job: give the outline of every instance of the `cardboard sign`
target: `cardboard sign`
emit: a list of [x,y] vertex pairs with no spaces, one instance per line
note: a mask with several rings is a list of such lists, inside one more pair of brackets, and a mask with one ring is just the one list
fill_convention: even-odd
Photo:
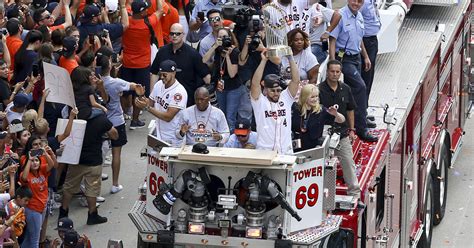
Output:
[[299,164],[294,166],[291,177],[292,192],[291,193],[291,205],[302,219],[299,223],[296,219],[291,219],[290,224],[290,228],[291,232],[298,231],[317,226],[321,224],[323,213],[322,214],[323,205],[324,159],[319,159]]
[[149,147],[148,146],[147,163],[147,193],[146,200],[147,198],[146,211],[147,213],[162,221],[162,222],[166,224],[170,214],[166,215],[162,214],[153,204],[153,201],[158,194],[160,184],[165,183],[169,183],[169,178],[168,174],[170,169],[165,161],[160,160],[158,152]]
[[[72,128],[70,135],[60,143],[64,145],[64,149],[62,155],[57,157],[57,161],[60,163],[72,164],[74,165],[79,163],[82,147],[85,132],[87,123],[87,121],[83,120],[74,120]],[[55,135],[63,134],[68,122],[68,119],[58,119],[56,133]]]
[[51,90],[47,97],[46,101],[65,104],[71,107],[75,107],[75,101],[73,88],[70,76],[67,70],[61,67],[44,62],[43,63],[44,77],[45,85],[45,89]]

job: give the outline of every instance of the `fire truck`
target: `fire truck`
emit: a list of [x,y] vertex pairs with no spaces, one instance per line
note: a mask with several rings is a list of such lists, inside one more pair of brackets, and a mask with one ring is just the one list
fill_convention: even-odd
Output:
[[471,34],[472,3],[467,0],[406,0],[380,3],[383,28],[379,37],[379,50],[373,87],[369,100],[369,114],[375,117],[377,127],[371,131],[380,138],[377,142],[369,143],[357,140],[352,145],[364,208],[357,208],[357,200],[347,196],[341,170],[336,159],[330,155],[336,141],[329,134],[321,147],[287,156],[267,151],[209,148],[205,154],[194,153],[191,146],[172,148],[149,133],[147,154],[148,162],[147,176],[144,184],[140,189],[140,195],[129,215],[138,230],[138,247],[418,247],[430,247],[433,227],[441,222],[446,212],[448,181],[448,170],[453,166],[463,144],[464,126],[472,105],[474,86],[471,82],[471,48],[474,44]]

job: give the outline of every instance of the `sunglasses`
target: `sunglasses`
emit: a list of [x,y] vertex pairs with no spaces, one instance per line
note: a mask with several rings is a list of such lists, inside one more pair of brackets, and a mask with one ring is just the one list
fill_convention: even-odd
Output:
[[53,16],[50,15],[49,15],[45,16],[45,17],[40,20],[43,20],[49,19]]
[[170,32],[169,35],[172,36],[179,36],[183,34],[182,32]]
[[279,93],[283,90],[279,88],[275,89],[268,89],[269,92],[275,93]]
[[221,21],[221,17],[220,16],[216,16],[216,17],[209,18],[209,21],[212,22],[220,22]]
[[248,136],[246,135],[235,135],[240,138],[244,138]]

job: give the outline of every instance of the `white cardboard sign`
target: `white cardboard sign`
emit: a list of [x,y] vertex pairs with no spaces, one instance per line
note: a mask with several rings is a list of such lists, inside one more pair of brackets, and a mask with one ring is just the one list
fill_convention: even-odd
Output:
[[[57,161],[61,163],[72,164],[79,164],[80,157],[82,148],[85,131],[86,129],[87,121],[83,120],[74,120],[72,128],[71,133],[66,139],[60,143],[64,145],[64,149],[62,155],[57,157]],[[56,136],[63,133],[68,123],[68,119],[58,119],[56,132]]]
[[291,184],[292,188],[291,197],[291,206],[298,214],[303,219],[299,222],[291,216],[290,227],[291,232],[294,232],[317,226],[321,224],[323,214],[322,211],[323,206],[324,172],[324,159],[319,159],[299,164],[294,166],[291,177]]
[[159,154],[154,150],[150,147],[148,147],[147,162],[147,193],[146,200],[147,198],[146,211],[147,213],[162,221],[163,223],[167,223],[170,214],[166,215],[162,214],[153,204],[153,201],[158,194],[159,190],[159,185],[162,183],[169,183],[169,178],[168,174],[170,169],[171,169],[165,161],[159,159]]
[[50,90],[46,100],[49,102],[63,103],[71,107],[75,107],[75,101],[72,83],[69,74],[67,70],[61,67],[44,62],[43,63],[44,78],[45,84],[45,88]]

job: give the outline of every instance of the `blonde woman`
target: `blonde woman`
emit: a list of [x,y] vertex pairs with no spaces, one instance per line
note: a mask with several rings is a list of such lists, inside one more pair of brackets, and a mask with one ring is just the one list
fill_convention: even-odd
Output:
[[319,104],[319,89],[313,84],[307,84],[301,89],[301,93],[298,102],[293,105],[292,112],[292,129],[295,135],[295,139],[300,139],[301,143],[301,150],[305,150],[313,148],[321,144],[320,138],[323,132],[323,128],[326,123],[330,123],[334,122],[341,123],[345,122],[345,118],[342,114],[337,112],[338,105],[331,106],[328,108]]

